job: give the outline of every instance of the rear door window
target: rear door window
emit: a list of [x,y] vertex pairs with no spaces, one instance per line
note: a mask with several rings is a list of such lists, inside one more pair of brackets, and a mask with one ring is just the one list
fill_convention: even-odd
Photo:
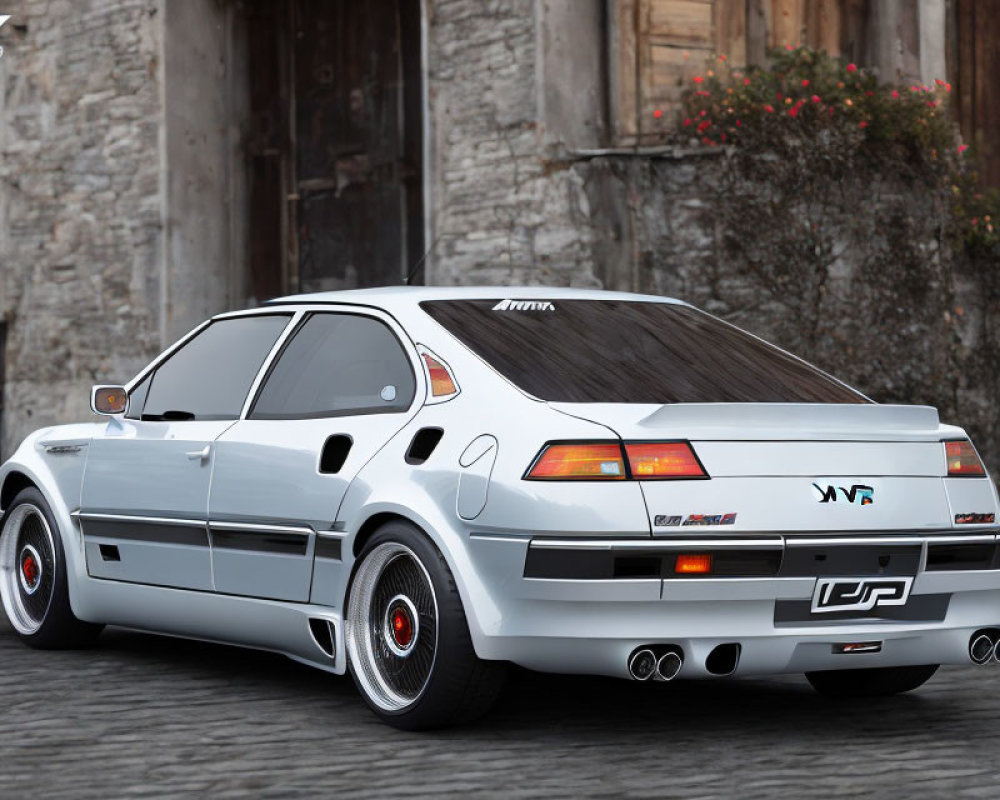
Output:
[[415,392],[415,376],[409,359],[399,340],[386,324],[372,317],[335,313],[317,313],[308,317],[287,343],[265,381],[249,415],[250,419],[300,419],[407,411],[413,401]]
[[[149,384],[141,414],[142,420],[221,420],[238,418],[251,386],[264,361],[290,319],[290,315],[260,315],[225,319],[212,322],[157,367]],[[133,393],[132,401],[138,401],[139,391]]]
[[568,402],[665,403],[768,402],[866,403],[868,399],[811,365],[731,325],[691,307],[673,303],[603,300],[501,301],[493,300],[430,301],[420,304],[427,313],[514,384],[540,400]]

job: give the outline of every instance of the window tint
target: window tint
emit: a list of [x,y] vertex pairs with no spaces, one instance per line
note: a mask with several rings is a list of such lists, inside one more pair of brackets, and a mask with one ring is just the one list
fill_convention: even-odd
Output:
[[384,323],[369,317],[344,314],[321,313],[310,316],[287,345],[264,384],[250,415],[254,419],[290,419],[404,411],[411,405],[415,390],[415,378],[409,360],[397,338]]
[[289,320],[289,315],[269,315],[222,320],[212,323],[159,366],[154,373],[141,418],[151,420],[170,419],[234,419],[238,417],[250,387],[264,360]]
[[476,300],[424,302],[422,308],[513,383],[538,398],[550,401],[644,403],[778,402],[865,403],[867,399],[812,366],[716,318],[688,306],[651,302],[584,300],[521,303]]

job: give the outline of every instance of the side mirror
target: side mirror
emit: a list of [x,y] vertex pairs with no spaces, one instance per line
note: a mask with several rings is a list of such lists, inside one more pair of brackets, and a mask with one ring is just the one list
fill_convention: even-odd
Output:
[[96,414],[110,416],[125,413],[128,403],[128,396],[124,387],[108,385],[97,385],[92,388],[91,397],[91,409]]

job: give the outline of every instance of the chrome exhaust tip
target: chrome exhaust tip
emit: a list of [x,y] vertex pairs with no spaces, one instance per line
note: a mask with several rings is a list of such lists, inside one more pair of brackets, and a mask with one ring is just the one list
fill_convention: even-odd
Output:
[[986,664],[992,657],[996,658],[996,651],[1000,642],[994,642],[992,638],[986,633],[975,634],[970,642],[969,649],[969,654],[970,658],[974,664],[981,665]]
[[656,676],[658,680],[665,681],[671,681],[677,676],[681,669],[683,662],[681,655],[673,651],[669,651],[660,658],[656,665]]
[[1000,639],[998,639],[993,651],[992,655],[995,662],[1000,662]]
[[650,679],[656,671],[657,667],[657,660],[653,651],[647,648],[641,648],[633,653],[629,659],[627,666],[630,674],[632,678],[638,681],[644,681]]

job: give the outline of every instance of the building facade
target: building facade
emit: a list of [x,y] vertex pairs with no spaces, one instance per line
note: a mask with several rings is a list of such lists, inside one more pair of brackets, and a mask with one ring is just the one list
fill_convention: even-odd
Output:
[[[694,72],[724,52],[732,63],[762,63],[767,47],[802,42],[875,68],[887,79],[925,81],[946,77],[956,85],[956,117],[985,158],[990,179],[1000,184],[997,138],[990,135],[999,106],[991,83],[999,3],[962,0],[296,0],[6,0],[0,11],[13,16],[0,36],[0,309],[3,325],[3,454],[34,427],[87,417],[90,384],[125,381],[158,351],[207,316],[285,293],[405,282],[580,285],[674,294],[700,303],[835,370],[841,363],[822,330],[803,339],[795,313],[760,301],[753,278],[727,262],[722,234],[708,212],[718,186],[706,165],[725,156],[715,151],[667,146],[653,110],[672,111]],[[936,345],[977,350],[984,326],[937,330],[938,306],[914,335],[939,339],[905,350],[914,363],[934,364]],[[970,385],[969,395],[1000,450],[1000,426],[986,409],[993,397]],[[972,279],[954,288],[974,311],[981,293]],[[890,380],[882,395],[892,400],[903,390]]]

